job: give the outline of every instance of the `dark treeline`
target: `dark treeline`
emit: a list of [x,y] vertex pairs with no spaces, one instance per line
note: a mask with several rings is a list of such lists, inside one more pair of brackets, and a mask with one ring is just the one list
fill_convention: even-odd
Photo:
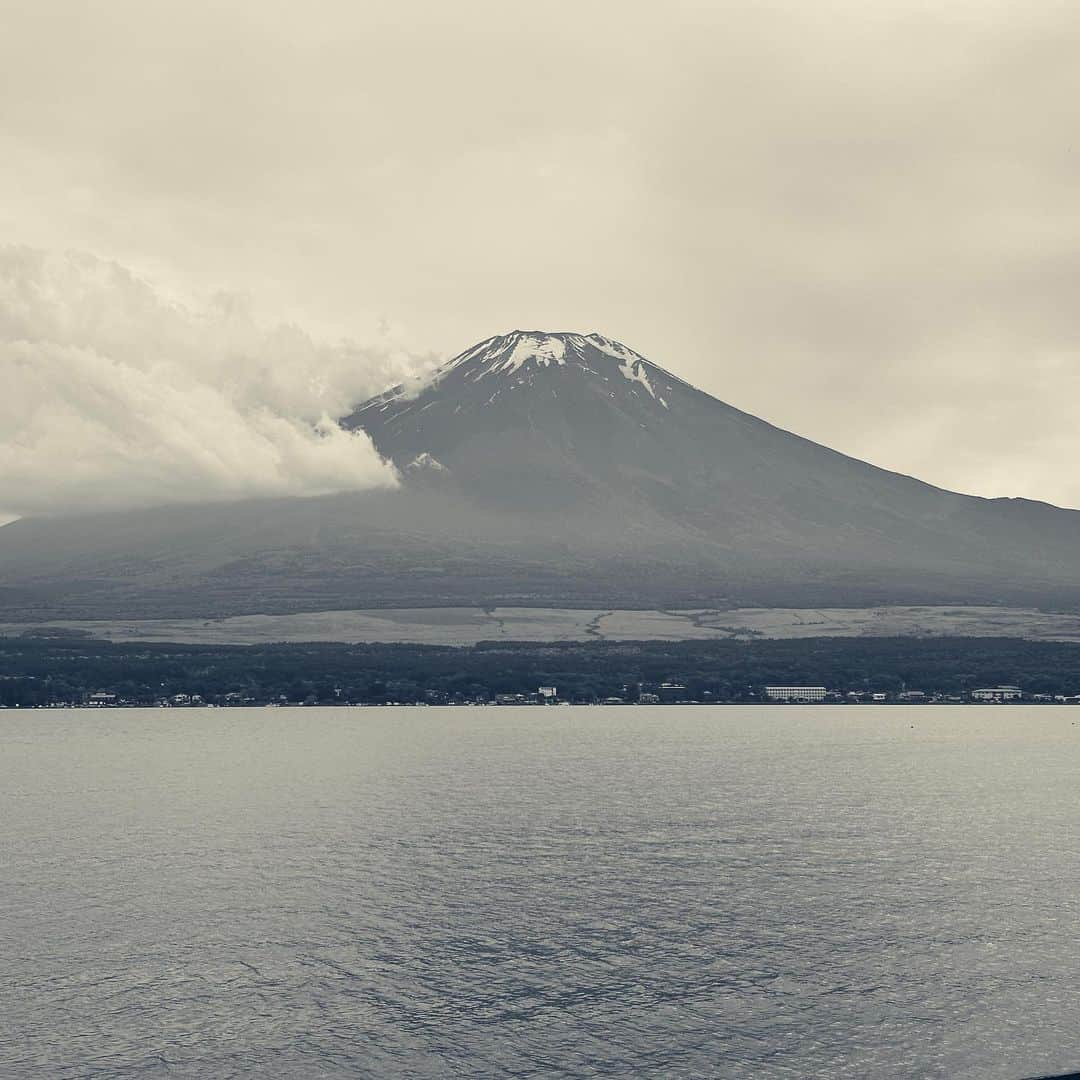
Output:
[[466,648],[408,645],[291,644],[240,646],[111,643],[82,638],[0,638],[0,705],[21,707],[86,702],[94,693],[116,695],[117,702],[149,705],[181,695],[197,695],[206,703],[335,702],[361,703],[487,701],[500,694],[532,694],[542,685],[556,686],[561,700],[589,702],[618,696],[630,702],[668,682],[686,685],[688,698],[701,701],[753,701],[764,684],[824,685],[839,692],[922,690],[929,694],[961,696],[975,687],[1012,684],[1035,696],[1080,693],[1080,644],[1001,639],[941,638],[845,638],[694,642],[484,643]]

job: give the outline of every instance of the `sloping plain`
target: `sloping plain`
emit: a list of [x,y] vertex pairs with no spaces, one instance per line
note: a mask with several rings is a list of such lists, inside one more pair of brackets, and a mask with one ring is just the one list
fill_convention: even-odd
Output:
[[281,642],[401,643],[433,645],[466,645],[499,640],[520,642],[659,641],[776,638],[936,636],[1003,637],[1080,642],[1080,616],[1044,613],[1036,610],[982,607],[882,607],[867,609],[753,609],[668,611],[507,608],[380,609],[364,611],[335,611],[280,615],[248,615],[219,619],[65,620],[42,623],[0,623],[0,636],[77,634],[104,640],[248,645]]

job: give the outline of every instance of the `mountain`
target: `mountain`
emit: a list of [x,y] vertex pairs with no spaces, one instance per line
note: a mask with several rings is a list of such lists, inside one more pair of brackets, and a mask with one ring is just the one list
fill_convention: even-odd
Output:
[[429,375],[364,402],[341,423],[366,432],[403,477],[399,491],[92,515],[63,522],[20,521],[0,529],[0,598],[11,612],[90,617],[239,613],[397,606],[529,604],[574,606],[861,605],[884,603],[1021,603],[1080,610],[1080,513],[1026,500],[973,498],[878,468],[788,433],[705,394],[617,341],[595,334],[519,331],[482,341]]

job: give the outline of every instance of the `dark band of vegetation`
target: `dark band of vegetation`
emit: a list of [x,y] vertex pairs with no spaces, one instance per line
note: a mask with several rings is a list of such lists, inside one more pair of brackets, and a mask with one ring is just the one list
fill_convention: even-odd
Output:
[[760,700],[765,684],[822,685],[839,692],[874,691],[897,695],[904,689],[960,698],[976,686],[1017,685],[1029,695],[1074,695],[1080,690],[1080,644],[996,639],[878,638],[686,642],[521,644],[485,643],[469,648],[404,645],[291,644],[266,646],[216,646],[102,642],[90,639],[30,636],[0,640],[0,705],[24,707],[87,703],[93,695],[115,695],[117,704],[150,705],[169,701],[178,695],[198,695],[206,704],[481,702],[511,694],[533,695],[540,686],[557,686],[560,701],[592,702],[615,698],[634,702],[668,682],[685,686],[687,700],[743,703]]

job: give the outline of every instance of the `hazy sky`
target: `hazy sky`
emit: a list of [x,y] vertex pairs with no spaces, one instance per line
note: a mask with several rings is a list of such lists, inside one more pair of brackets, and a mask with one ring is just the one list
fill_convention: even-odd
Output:
[[[267,336],[309,389],[296,413],[305,419],[410,364],[400,351],[450,353],[511,327],[603,331],[733,404],[862,458],[968,492],[1024,495],[1080,506],[1080,301],[1080,168],[1076,139],[1080,92],[1080,10],[1075,3],[981,0],[798,2],[423,0],[212,0],[0,0],[0,240],[26,246],[8,254],[6,297],[37,297],[8,327],[0,356],[8,399],[0,417],[0,478],[8,508],[47,508],[101,482],[136,494],[174,475],[178,491],[324,490],[353,475],[380,482],[368,450],[292,431],[282,383],[262,398],[264,376],[230,374],[236,334],[253,357]],[[235,447],[208,463],[203,436],[152,447],[160,466],[133,477],[133,449],[152,434],[173,390],[198,417],[192,393],[222,397],[210,433],[238,423]],[[157,283],[157,293],[79,256],[74,273],[43,252],[87,251]],[[111,400],[145,402],[140,431],[108,432]],[[96,304],[125,312],[138,293],[141,317],[105,336],[90,314]],[[53,482],[88,447],[95,456],[80,484]],[[62,386],[69,424],[57,423],[46,406]],[[236,472],[262,451],[267,468]],[[19,333],[51,351],[29,352]],[[179,297],[185,313],[161,315]]]

